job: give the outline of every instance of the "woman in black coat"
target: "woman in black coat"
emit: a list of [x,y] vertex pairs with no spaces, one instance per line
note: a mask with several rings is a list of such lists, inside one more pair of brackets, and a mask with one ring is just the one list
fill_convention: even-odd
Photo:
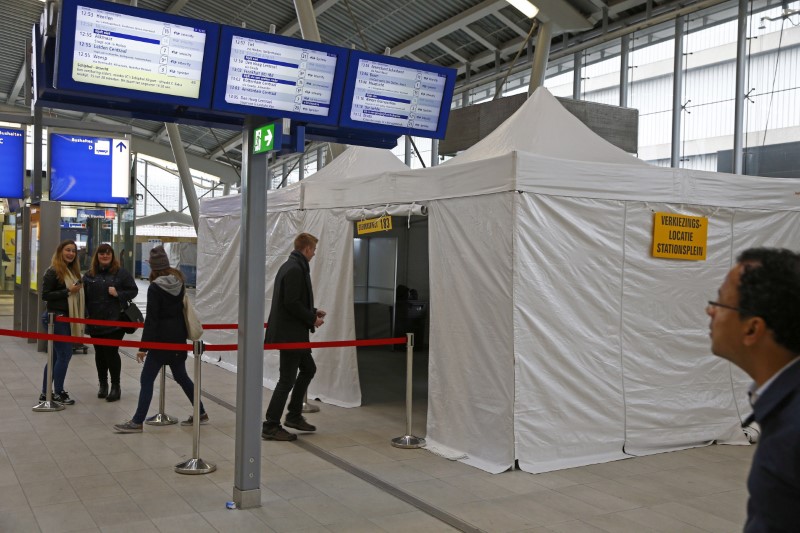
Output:
[[[182,272],[170,267],[168,258],[162,245],[151,249],[149,262],[151,270],[147,299],[147,307],[142,338],[142,343],[153,342],[187,344],[187,330],[183,310],[183,302],[185,290]],[[162,366],[169,365],[174,379],[182,388],[191,403],[194,398],[194,384],[187,374],[185,364],[188,354],[184,351],[144,349],[137,352],[137,359],[144,362],[140,382],[141,387],[137,409],[131,420],[114,426],[115,431],[122,433],[141,433],[152,398],[154,382]],[[204,424],[209,421],[202,402],[200,408],[200,423]],[[192,425],[194,417],[190,416],[182,425]]]
[[[83,279],[87,317],[91,319],[118,321],[122,305],[135,298],[138,293],[138,288],[131,274],[121,267],[110,244],[102,243],[96,250],[92,258],[90,269],[84,274]],[[118,401],[121,395],[120,386],[121,360],[118,346],[95,345],[95,360],[99,383],[98,398],[104,398],[109,402]],[[85,330],[88,335],[94,338],[121,340],[124,334],[123,330],[116,326],[87,325]],[[111,387],[109,391],[108,380],[109,372],[111,377]]]

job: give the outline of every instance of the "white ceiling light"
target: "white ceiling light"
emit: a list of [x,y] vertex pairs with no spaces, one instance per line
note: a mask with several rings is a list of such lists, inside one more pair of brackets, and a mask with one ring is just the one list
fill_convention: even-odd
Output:
[[529,18],[533,19],[538,14],[539,10],[533,3],[527,0],[505,0],[510,4]]

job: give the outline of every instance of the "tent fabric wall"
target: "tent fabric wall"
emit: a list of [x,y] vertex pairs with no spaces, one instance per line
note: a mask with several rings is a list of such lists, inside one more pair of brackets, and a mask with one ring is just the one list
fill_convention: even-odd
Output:
[[427,448],[437,454],[460,459],[467,464],[495,473],[508,469],[514,461],[513,422],[514,372],[513,348],[512,261],[513,193],[506,192],[477,198],[462,198],[429,203],[430,309],[429,382]]

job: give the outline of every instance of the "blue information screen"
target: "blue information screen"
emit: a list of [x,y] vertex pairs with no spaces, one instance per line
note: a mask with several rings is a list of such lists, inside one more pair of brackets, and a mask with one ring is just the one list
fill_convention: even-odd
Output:
[[128,139],[52,133],[49,142],[49,152],[50,200],[59,201],[92,202],[122,204],[128,203],[130,187],[130,160],[129,143]]
[[24,180],[25,170],[24,166],[25,134],[25,130],[0,127],[0,198],[24,198]]

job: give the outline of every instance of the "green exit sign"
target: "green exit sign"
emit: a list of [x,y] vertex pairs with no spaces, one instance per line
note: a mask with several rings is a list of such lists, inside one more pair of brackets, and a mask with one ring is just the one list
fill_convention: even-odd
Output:
[[276,137],[275,132],[275,124],[273,123],[254,129],[253,148],[252,153],[257,154],[273,150],[275,146],[275,141]]

